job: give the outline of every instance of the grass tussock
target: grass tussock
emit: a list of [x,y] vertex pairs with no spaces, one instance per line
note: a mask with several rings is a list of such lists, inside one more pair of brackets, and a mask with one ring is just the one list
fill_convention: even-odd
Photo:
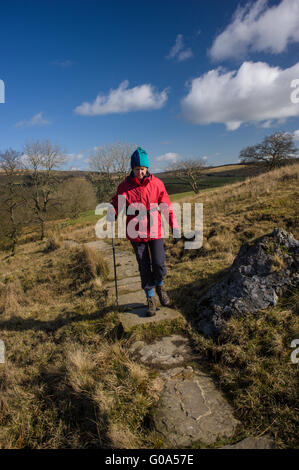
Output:
[[6,283],[1,283],[0,288],[0,314],[5,318],[17,317],[22,313],[23,307],[27,305],[27,300],[21,283],[19,279],[13,279],[6,279]]
[[53,231],[52,231],[48,233],[47,242],[45,248],[45,252],[50,252],[56,250],[62,246],[62,238],[57,232]]
[[96,280],[99,276],[106,279],[109,273],[108,265],[98,250],[94,248],[83,246],[75,247],[70,250],[70,259],[64,269],[66,270],[66,277],[71,279],[71,287],[76,288],[85,283]]

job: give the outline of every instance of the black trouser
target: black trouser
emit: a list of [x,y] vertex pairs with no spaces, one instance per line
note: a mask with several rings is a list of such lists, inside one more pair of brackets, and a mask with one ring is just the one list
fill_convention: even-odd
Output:
[[147,242],[135,242],[131,241],[132,246],[133,246],[138,264],[141,280],[142,287],[145,291],[148,297],[148,294],[153,295],[153,288],[158,285],[162,285],[163,280],[167,273],[165,263],[164,239],[162,238],[155,240],[151,240]]

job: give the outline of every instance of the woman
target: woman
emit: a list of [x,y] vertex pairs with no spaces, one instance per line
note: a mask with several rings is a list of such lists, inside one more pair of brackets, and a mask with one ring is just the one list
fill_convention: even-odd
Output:
[[[130,241],[134,249],[138,265],[141,278],[141,283],[146,295],[148,304],[147,316],[151,316],[155,315],[157,307],[155,296],[155,289],[161,304],[165,306],[170,305],[170,300],[167,294],[163,288],[164,279],[166,274],[164,244],[163,240],[164,232],[160,213],[157,206],[160,205],[160,209],[166,218],[174,232],[178,229],[177,221],[168,195],[163,182],[148,171],[149,165],[149,161],[147,153],[139,146],[131,156],[131,173],[118,187],[116,195],[111,200],[115,214],[108,213],[107,220],[113,220],[118,213],[118,196],[124,196],[126,199],[126,205],[128,209],[126,221],[126,236]],[[136,211],[140,214],[136,218]]]

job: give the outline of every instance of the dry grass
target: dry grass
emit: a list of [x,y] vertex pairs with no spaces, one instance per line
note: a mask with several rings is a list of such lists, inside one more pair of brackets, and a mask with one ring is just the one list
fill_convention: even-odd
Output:
[[95,224],[91,224],[83,227],[81,227],[81,224],[78,224],[78,228],[75,227],[77,226],[69,226],[62,230],[61,233],[63,239],[69,239],[69,238],[75,241],[82,243],[89,241],[97,240],[96,239],[96,237],[94,227]]
[[[48,234],[50,239],[43,241],[29,241],[19,247],[14,259],[3,253],[0,265],[0,319],[1,339],[5,342],[7,362],[0,369],[0,448],[124,448],[161,447],[164,443],[147,427],[145,418],[158,399],[164,384],[151,370],[131,361],[128,352],[129,345],[138,338],[148,341],[183,330],[190,335],[193,344],[208,369],[231,402],[248,435],[261,434],[267,429],[275,438],[280,447],[296,447],[297,399],[296,365],[290,363],[290,341],[298,336],[299,297],[297,293],[279,303],[276,307],[242,319],[232,319],[220,340],[206,339],[195,333],[192,324],[196,301],[206,289],[220,278],[223,271],[230,266],[242,243],[269,232],[276,226],[285,228],[299,238],[297,203],[299,166],[295,165],[196,196],[187,200],[204,202],[204,244],[200,250],[183,250],[181,241],[175,247],[166,239],[168,274],[165,284],[176,304],[190,321],[188,327],[175,321],[163,325],[155,324],[141,328],[126,337],[122,336],[117,314],[109,303],[105,286],[107,266],[97,251],[82,248],[64,249],[62,243],[65,238],[88,241],[94,237],[93,226],[76,224]],[[273,261],[273,269],[282,269],[281,260],[277,256]],[[129,242],[120,240],[121,246],[131,249]]]
[[211,168],[205,171],[206,174],[222,172],[224,171],[237,170],[241,168],[245,168],[245,165],[235,165],[234,164],[230,165],[220,166],[215,168]]
[[276,253],[272,255],[272,261],[271,272],[278,271],[280,271],[286,268],[286,267],[285,263],[283,259],[280,255]]
[[[171,251],[172,256],[182,259],[197,256],[208,256],[210,261],[225,258],[230,259],[237,254],[242,244],[272,231],[274,227],[278,226],[292,232],[295,238],[299,238],[299,223],[298,204],[299,190],[297,182],[299,177],[299,164],[281,168],[253,178],[247,178],[243,183],[237,183],[189,198],[185,202],[203,202],[204,220],[204,234],[203,249],[195,251],[184,252],[179,246]],[[170,248],[171,240],[165,242]],[[231,253],[227,258],[226,253]]]
[[99,251],[94,248],[88,247],[84,246],[74,247],[70,248],[70,259],[63,267],[65,278],[66,279],[70,280],[69,287],[74,288],[79,288],[81,284],[87,283],[91,281],[95,281],[99,276],[104,279],[108,277],[109,271],[108,266]]
[[49,231],[48,234],[47,239],[47,243],[45,249],[46,252],[53,251],[61,247],[62,245],[62,239],[61,235],[54,231]]
[[[190,330],[197,349],[222,389],[230,400],[247,433],[253,435],[266,429],[272,434],[280,447],[297,447],[298,443],[296,428],[298,424],[297,389],[297,369],[290,359],[292,339],[299,337],[298,305],[298,292],[293,292],[289,298],[282,299],[276,307],[244,318],[232,318],[227,325],[227,330],[219,341],[208,340]],[[299,164],[279,169],[208,193],[193,197],[192,202],[204,202],[204,240],[202,249],[183,251],[181,242],[175,249],[171,248],[171,241],[166,242],[171,253],[171,268],[166,283],[176,304],[193,324],[196,302],[232,263],[242,244],[272,231],[276,227],[283,228],[299,239],[298,197]],[[272,258],[272,271],[284,269],[283,258],[274,254]]]
[[244,318],[234,318],[230,320],[218,343],[194,335],[194,341],[199,351],[209,362],[209,368],[221,388],[225,391],[244,426],[248,434],[258,435],[258,431],[267,430],[274,438],[278,447],[298,447],[297,428],[298,424],[297,391],[298,372],[296,365],[291,362],[290,357],[291,352],[290,345],[293,338],[298,337],[299,329],[298,319],[294,313],[295,300],[292,295],[288,300],[288,305],[284,300],[276,307],[255,315],[249,315]]
[[3,318],[7,318],[18,317],[21,312],[23,311],[23,307],[27,305],[27,300],[23,288],[19,279],[11,279],[4,283],[0,286],[0,307]]
[[117,449],[134,449],[138,448],[139,443],[135,436],[128,427],[125,426],[121,423],[112,423],[109,427],[108,435],[111,441]]
[[0,369],[0,448],[41,448],[138,447],[146,445],[142,428],[142,421],[155,400],[150,394],[148,370],[129,360],[126,344],[113,339],[118,327],[117,316],[107,301],[104,286],[106,265],[98,252],[90,249],[67,250],[60,247],[52,251],[46,251],[47,241],[25,244],[14,258],[3,258],[0,273],[1,278],[0,291],[2,311],[0,318],[1,338],[5,342],[7,362]]

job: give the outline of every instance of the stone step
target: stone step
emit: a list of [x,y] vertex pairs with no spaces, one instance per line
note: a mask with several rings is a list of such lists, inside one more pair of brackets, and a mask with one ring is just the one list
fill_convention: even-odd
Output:
[[[137,276],[139,273],[138,268],[135,266],[130,265],[126,266],[116,266],[116,273],[117,279],[121,280],[124,279]],[[112,276],[113,274],[113,280],[114,278],[114,269],[113,265],[110,265],[110,272]]]
[[119,306],[121,311],[119,314],[119,318],[125,331],[128,331],[135,326],[142,324],[157,322],[161,321],[172,320],[176,318],[183,318],[180,312],[170,308],[159,305],[155,316],[151,317],[147,317],[147,302],[145,294],[143,290],[141,290],[119,296]]

